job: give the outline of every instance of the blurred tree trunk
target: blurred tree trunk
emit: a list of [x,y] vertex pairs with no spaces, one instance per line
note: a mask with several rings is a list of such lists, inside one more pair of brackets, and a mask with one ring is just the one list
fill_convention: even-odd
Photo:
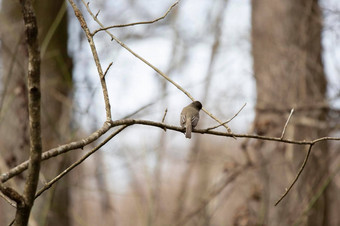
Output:
[[[255,129],[258,134],[280,137],[291,108],[296,108],[285,134],[285,138],[300,140],[308,140],[326,136],[328,132],[326,122],[327,111],[326,90],[327,84],[321,59],[322,48],[321,43],[322,17],[317,0],[288,0],[284,1],[278,0],[254,0],[252,4],[252,43],[257,94]],[[317,192],[328,175],[328,166],[329,160],[327,142],[314,146],[308,162],[300,178],[286,198],[275,208],[274,204],[289,185],[295,176],[303,160],[307,150],[306,146],[300,146],[266,142],[258,142],[255,151],[262,168],[259,173],[262,191],[262,206],[258,209],[259,223],[267,225],[291,225],[298,222],[302,225],[329,225],[327,190],[320,195],[314,205],[310,206],[312,198],[316,197]]]
[[[3,0],[1,11],[1,57],[2,63],[0,109],[0,132],[1,160],[0,168],[2,172],[28,159],[29,150],[28,129],[27,95],[26,84],[27,61],[26,42],[24,36],[23,21],[19,1]],[[42,94],[42,135],[44,151],[70,139],[68,131],[72,102],[71,98],[72,82],[71,72],[72,68],[72,62],[67,53],[67,17],[65,1],[61,0],[54,1],[36,0],[35,5],[39,29],[39,38],[42,60],[41,76]],[[33,208],[33,215],[31,219],[36,221],[40,225],[69,225],[69,201],[68,182],[66,176],[57,186],[38,199],[38,207]],[[67,157],[59,157],[58,159],[42,164],[40,180],[48,180],[56,176],[56,172],[60,172],[68,161]],[[13,216],[13,207],[8,208],[1,200],[0,212],[9,214],[1,214],[0,222],[8,222]],[[16,182],[16,187],[20,189],[24,178],[20,175],[17,179],[7,182],[12,185]],[[53,199],[54,195],[58,199]]]

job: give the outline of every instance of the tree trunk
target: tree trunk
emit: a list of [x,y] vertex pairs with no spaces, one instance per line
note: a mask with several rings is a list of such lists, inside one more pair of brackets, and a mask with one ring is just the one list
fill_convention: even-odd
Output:
[[[327,113],[326,88],[327,84],[321,59],[321,39],[322,19],[318,0],[288,0],[284,1],[278,0],[254,0],[252,4],[252,43],[257,94],[255,129],[258,134],[280,137],[291,108],[295,109],[286,131],[285,138],[300,140],[310,140],[327,135],[326,117]],[[264,142],[258,142],[256,151],[261,162],[262,170],[258,170],[261,181],[262,193],[262,206],[259,221],[266,225],[291,225],[298,222],[304,225],[327,225],[327,190],[318,198],[316,203],[308,210],[311,201],[328,175],[328,154],[327,143],[323,143],[314,147],[307,165],[297,183],[286,197],[277,207],[272,206],[277,200],[294,178],[306,154],[307,147],[303,146]]]
[[[72,88],[72,79],[71,74],[72,62],[67,53],[67,23],[65,1],[61,0],[54,1],[36,0],[35,9],[37,15],[39,40],[42,60],[41,65],[42,123],[42,130],[43,152],[70,139],[68,131],[72,102],[70,96]],[[24,37],[23,21],[18,1],[2,0],[2,6],[0,28],[1,36],[2,84],[0,102],[0,138],[1,153],[0,170],[4,172],[22,162],[27,160],[29,152],[28,127],[27,97],[26,80],[27,62],[26,41]],[[30,219],[41,225],[43,221],[48,225],[69,225],[68,209],[69,205],[69,197],[67,181],[67,177],[57,184],[56,190],[51,188],[49,196],[56,196],[58,201],[47,205],[48,200],[40,197],[38,207],[33,208],[33,215]],[[47,180],[55,176],[57,172],[61,171],[68,160],[64,157],[59,157],[60,161],[48,162],[48,168],[42,164],[41,175]],[[8,209],[8,204],[0,204],[1,213],[9,213],[0,216],[0,222],[9,222],[13,216],[13,208]],[[18,188],[22,188],[23,176],[18,176],[19,179],[11,180],[7,183]]]

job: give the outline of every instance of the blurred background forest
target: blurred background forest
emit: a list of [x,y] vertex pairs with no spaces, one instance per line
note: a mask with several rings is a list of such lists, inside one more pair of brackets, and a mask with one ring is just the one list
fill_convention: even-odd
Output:
[[[194,133],[191,141],[179,132],[146,126],[134,125],[125,130],[36,200],[29,225],[120,225],[124,226],[137,225],[315,225],[340,225],[340,141],[320,142],[314,146],[308,163],[297,183],[281,203],[274,207],[276,201],[294,178],[306,154],[306,146],[258,140],[226,137]],[[286,130],[285,138],[296,140],[311,140],[328,136],[340,137],[340,3],[336,0],[198,0],[181,0],[163,20],[151,24],[109,29],[116,37],[179,84],[223,122],[229,119],[246,103],[246,107],[228,125],[233,132],[280,137],[292,107],[294,111]],[[102,126],[106,119],[104,102],[97,71],[87,40],[68,2],[61,0],[35,0],[34,4],[37,15],[42,63],[41,69],[42,91],[42,138],[44,151],[86,136]],[[167,108],[165,123],[178,126],[181,109],[191,102],[183,93],[111,39],[103,30],[93,37],[104,69],[113,62],[106,76],[113,120],[128,118],[146,119],[160,122]],[[0,29],[1,37],[0,54],[0,174],[28,159],[29,150],[26,75],[27,53],[22,18],[18,1],[1,0]],[[119,0],[115,1],[91,0],[89,6],[105,26],[142,21],[150,21],[162,16],[175,1],[165,0]],[[39,187],[53,178],[92,148],[84,147],[42,162]],[[8,225],[13,219],[16,209],[0,198],[0,225]],[[76,2],[84,15],[91,31],[98,29],[98,25],[89,14],[81,0]],[[218,124],[202,112],[198,128],[208,128]],[[26,175],[24,173],[6,182],[21,191]],[[106,137],[90,145],[94,146]],[[226,131],[222,126],[217,131]]]

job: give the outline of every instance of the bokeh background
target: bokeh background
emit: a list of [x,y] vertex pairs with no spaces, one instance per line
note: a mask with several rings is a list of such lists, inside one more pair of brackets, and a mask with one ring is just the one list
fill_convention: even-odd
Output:
[[[253,140],[196,134],[189,140],[181,133],[136,124],[126,129],[38,199],[33,209],[30,225],[287,225],[340,225],[340,219],[336,212],[340,209],[339,142],[327,142],[317,145],[305,173],[283,203],[274,208],[274,204],[294,177],[306,153],[306,147]],[[279,137],[291,109],[296,109],[284,136],[297,140],[310,140],[325,136],[339,136],[340,114],[340,3],[336,0],[274,0],[214,0],[181,0],[163,20],[151,24],[109,29],[112,33],[139,55],[168,75],[222,121],[227,121],[246,103],[245,108],[228,125],[234,133],[258,134]],[[102,126],[106,119],[104,102],[99,78],[87,40],[68,2],[35,0],[38,19],[42,59],[42,105],[44,150],[85,137]],[[95,34],[95,42],[103,69],[113,62],[106,76],[113,121],[127,117],[161,122],[167,108],[165,123],[179,126],[179,116],[182,108],[191,102],[187,96],[110,38],[105,31]],[[26,57],[24,35],[19,3],[11,0],[1,0],[1,46],[0,173],[4,172],[27,159],[28,153],[25,67]],[[95,0],[88,5],[95,14],[100,10],[98,18],[105,26],[153,20],[164,15],[174,1],[138,0],[121,0],[113,1]],[[40,177],[41,185],[55,176],[92,147],[86,147],[44,162]],[[0,225],[8,225],[16,211],[0,198]],[[82,1],[77,1],[78,5],[85,17],[91,31],[100,28],[87,11]],[[198,128],[208,128],[218,124],[202,112]],[[6,183],[20,189],[25,178],[24,174]],[[218,131],[226,131],[221,126]]]

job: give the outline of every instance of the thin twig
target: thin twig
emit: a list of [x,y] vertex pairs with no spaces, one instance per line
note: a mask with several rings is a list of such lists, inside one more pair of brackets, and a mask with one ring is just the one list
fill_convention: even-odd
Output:
[[113,62],[111,62],[108,66],[103,75],[104,79],[106,75],[111,66],[112,66]]
[[238,115],[243,109],[247,104],[246,102],[241,108],[233,117],[226,121],[226,123],[228,123],[233,120],[237,115],[238,117]]
[[[168,109],[166,108],[162,119],[162,123],[164,123],[167,113]],[[165,127],[163,128],[166,133],[166,128]]]
[[97,18],[100,12],[100,11],[99,9],[95,16]]
[[275,204],[275,206],[277,206],[289,192],[292,188],[294,184],[295,184],[303,170],[304,169],[310,154],[312,149],[313,144],[310,144],[309,147],[308,151],[302,164],[296,176],[289,187]]
[[44,187],[43,187],[36,193],[35,198],[35,199],[40,196],[43,192],[47,190],[55,183],[63,177],[73,169],[77,166],[81,164],[86,159],[97,151],[115,136],[125,129],[128,126],[122,126],[113,133],[102,142],[96,147],[83,156],[83,157],[74,163],[66,169],[56,177],[47,183],[46,183]]
[[283,139],[286,129],[287,126],[294,111],[294,108],[292,108],[290,112],[289,116],[286,122],[282,132],[281,139]]
[[162,123],[164,123],[167,113],[168,109],[166,108],[162,119]]
[[208,130],[206,131],[213,130],[228,123],[234,119],[243,109],[246,105],[248,103],[245,103],[241,108],[235,115],[225,122],[219,125],[205,129]]
[[[103,27],[94,31],[92,35],[94,35],[98,32],[103,31],[114,28],[119,28],[131,26],[146,24],[151,24],[159,21],[160,20],[164,19],[170,12],[179,2],[179,0],[178,0],[168,8],[168,9],[164,15],[156,19],[149,21],[136,22],[132,23],[118,25],[114,25],[106,27]],[[95,16],[95,18],[97,18],[99,11]]]

